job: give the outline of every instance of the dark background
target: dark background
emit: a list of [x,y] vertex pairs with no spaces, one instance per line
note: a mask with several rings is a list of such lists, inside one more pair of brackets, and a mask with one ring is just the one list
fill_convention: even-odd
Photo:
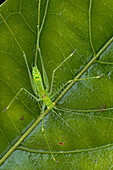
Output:
[[0,5],[4,2],[7,0],[0,0]]

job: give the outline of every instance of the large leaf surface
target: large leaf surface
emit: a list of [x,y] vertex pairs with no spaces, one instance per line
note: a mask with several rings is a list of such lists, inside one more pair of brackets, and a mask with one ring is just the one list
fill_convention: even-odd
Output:
[[[44,124],[45,132],[49,145],[56,159],[60,163],[56,164],[53,160],[44,138],[41,132],[41,122],[39,121],[33,131],[31,131],[25,140],[21,142],[19,146],[11,155],[7,155],[8,151],[12,149],[15,145],[26,133],[40,117],[40,112],[38,104],[26,93],[22,92],[6,112],[2,112],[21,88],[27,89],[30,93],[34,94],[32,90],[24,58],[20,46],[26,54],[29,66],[31,70],[34,59],[36,46],[38,15],[38,2],[35,0],[8,0],[5,4],[0,7],[0,11],[1,15],[0,20],[0,103],[0,155],[1,159],[6,161],[1,165],[0,169],[9,170],[16,169],[65,169],[110,169],[113,165],[113,113],[112,109],[113,105],[113,45],[112,41],[113,27],[113,1],[103,0],[99,1],[95,0],[85,0],[85,3],[81,0],[66,0],[62,1],[58,0],[50,0],[46,18],[40,37],[40,46],[46,71],[49,79],[49,84],[51,84],[52,74],[55,68],[75,50],[74,55],[70,58],[56,71],[54,81],[53,94],[61,87],[70,80],[74,79],[75,83],[71,82],[72,85],[65,87],[61,93],[57,93],[57,105],[61,108],[65,108],[65,110],[57,111],[57,115],[51,110],[45,118]],[[41,21],[42,21],[46,5],[46,0],[43,0],[41,4]],[[75,77],[80,78],[96,77],[102,75],[100,78],[93,78],[79,81],[75,81]],[[38,57],[38,66],[42,74],[41,62]],[[3,159],[6,154],[7,160]]]

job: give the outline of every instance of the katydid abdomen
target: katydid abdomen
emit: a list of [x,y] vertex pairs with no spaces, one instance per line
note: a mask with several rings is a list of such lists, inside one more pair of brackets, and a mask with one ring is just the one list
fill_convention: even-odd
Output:
[[33,72],[33,79],[37,89],[39,98],[42,100],[47,107],[48,109],[52,109],[55,104],[56,103],[53,103],[47,91],[45,90],[42,79],[40,72],[37,67],[33,67],[32,74]]

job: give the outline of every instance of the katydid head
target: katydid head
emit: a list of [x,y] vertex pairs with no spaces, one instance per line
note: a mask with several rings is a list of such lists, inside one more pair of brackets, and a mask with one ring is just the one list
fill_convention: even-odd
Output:
[[47,108],[48,110],[53,108],[55,105],[55,103],[53,101]]

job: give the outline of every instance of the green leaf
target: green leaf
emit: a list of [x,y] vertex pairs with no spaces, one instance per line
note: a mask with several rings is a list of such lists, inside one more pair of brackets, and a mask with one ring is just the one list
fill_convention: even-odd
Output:
[[[45,169],[97,169],[112,169],[113,163],[113,36],[113,2],[109,0],[100,1],[94,0],[72,0],[70,1],[66,0],[62,1],[58,0],[49,1],[45,0],[41,1],[41,7],[39,13],[39,1],[35,0],[9,0],[0,7],[0,96],[0,158],[1,170],[15,170],[26,169],[30,170]],[[34,95],[29,78],[29,76],[24,57],[24,53],[26,55],[31,72],[35,59],[35,54],[37,43],[37,32],[44,20],[44,24],[40,36],[40,47],[46,72],[49,82],[51,85],[53,71],[58,68],[55,74],[52,91],[52,94],[58,94],[52,99],[55,101],[57,109],[52,110],[41,113],[39,104],[29,94],[22,91],[10,106],[8,110],[4,110],[21,88],[24,88]],[[58,163],[54,162],[46,141],[42,133],[42,119],[46,113],[44,124],[44,132],[51,151]],[[38,67],[43,76],[43,67],[42,67],[40,58],[38,55]],[[74,54],[69,58],[60,66],[61,63],[72,53]],[[40,26],[38,18],[40,12]],[[57,91],[64,86],[61,92]],[[46,8],[48,2],[48,9]]]

